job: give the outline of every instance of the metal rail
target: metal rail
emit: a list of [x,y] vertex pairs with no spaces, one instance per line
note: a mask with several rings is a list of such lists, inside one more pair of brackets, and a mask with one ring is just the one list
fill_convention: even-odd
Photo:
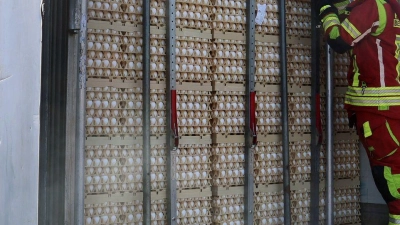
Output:
[[142,117],[143,125],[143,224],[150,224],[151,222],[151,158],[150,131],[150,111],[151,107],[150,102],[150,0],[143,0],[143,55],[143,79],[142,86],[143,94],[142,92],[143,106],[143,119]]
[[322,134],[320,112],[320,65],[319,61],[320,55],[320,42],[318,14],[316,11],[317,0],[312,0],[311,9],[311,30],[312,28],[311,36],[312,34],[311,41],[312,39],[311,47],[312,51],[311,62],[311,76],[312,80],[311,89],[311,100],[312,98],[311,107],[311,181],[310,188],[311,186],[310,195],[310,225],[319,224],[319,216],[320,212],[319,209],[320,195],[319,191],[320,187],[320,178],[319,174],[320,170],[320,153],[322,138]]
[[[87,56],[86,58],[87,50],[87,0],[80,0],[81,5],[80,14],[80,24],[76,25],[76,22],[70,24],[75,24],[76,26],[70,26],[70,29],[74,29],[75,33],[79,29],[79,71],[78,84],[79,84],[77,96],[76,137],[75,167],[75,181],[74,204],[74,224],[80,225],[84,225],[84,205],[85,191],[84,187],[85,173],[85,145],[86,103],[86,84],[87,74],[86,70],[87,64]],[[74,18],[69,18],[75,21],[77,16],[75,12]]]
[[334,95],[333,76],[333,50],[326,44],[326,63],[327,67],[326,80],[326,133],[327,140],[326,138],[326,198],[325,202],[326,204],[325,209],[326,225],[334,225],[334,200],[333,173],[333,147],[334,143],[333,130],[333,99]]
[[167,62],[166,66],[168,75],[166,92],[167,94],[167,108],[166,112],[167,118],[166,117],[167,127],[167,225],[177,225],[177,197],[176,164],[177,150],[179,142],[178,135],[178,130],[176,110],[176,61],[175,51],[176,45],[176,41],[175,0],[169,0],[167,3],[167,48],[166,52]]
[[290,176],[289,153],[289,134],[288,111],[288,97],[287,72],[287,68],[286,29],[286,16],[285,1],[278,1],[279,15],[279,28],[280,34],[279,38],[280,44],[280,55],[281,89],[281,95],[282,117],[282,136],[283,158],[283,179],[284,201],[284,225],[291,225],[291,216],[290,193]]
[[245,129],[245,163],[244,168],[246,176],[245,175],[244,192],[244,224],[254,224],[254,152],[257,142],[256,125],[255,111],[256,107],[255,100],[255,38],[255,0],[247,0],[246,5],[246,71],[246,103],[245,122],[246,120]]

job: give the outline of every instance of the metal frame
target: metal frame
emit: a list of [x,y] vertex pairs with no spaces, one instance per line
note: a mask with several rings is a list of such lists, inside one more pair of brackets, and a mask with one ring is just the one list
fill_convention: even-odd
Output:
[[280,44],[280,58],[281,86],[281,95],[282,117],[282,136],[283,158],[283,179],[284,201],[284,225],[291,225],[291,216],[290,193],[290,184],[289,145],[289,134],[288,111],[288,97],[287,72],[287,68],[286,29],[286,16],[285,1],[279,1],[279,28],[280,34],[279,38]]
[[142,117],[143,125],[143,224],[151,224],[151,157],[150,132],[150,111],[151,107],[150,102],[150,0],[143,0],[143,56],[143,79],[142,84],[143,114],[143,119]]
[[244,224],[254,224],[254,153],[256,142],[255,106],[255,14],[256,10],[255,5],[255,0],[247,0],[246,5],[246,77],[246,93],[245,134],[245,163],[244,168],[246,176],[245,175],[244,192]]
[[175,10],[176,12],[175,4],[175,0],[169,0],[167,3],[167,46],[166,50],[167,64],[166,66],[168,75],[166,92],[167,94],[167,116],[166,120],[167,124],[167,196],[167,224],[172,225],[177,224],[177,197],[176,166],[176,162],[178,143],[178,129],[176,121],[176,70],[175,72],[176,64],[175,50],[176,42],[176,33]]
[[321,123],[320,116],[320,94],[320,62],[319,64],[320,56],[320,42],[319,27],[318,14],[316,11],[316,6],[317,0],[312,0],[311,9],[311,25],[312,33],[311,31],[312,38],[311,36],[312,41],[311,46],[312,50],[311,63],[311,76],[312,80],[311,89],[311,97],[312,101],[311,112],[311,181],[310,188],[311,186],[310,195],[310,224],[319,224],[319,213],[320,215],[319,207],[320,195],[319,197],[320,179],[319,175],[320,165],[320,153],[322,138],[322,134],[320,128]]
[[326,134],[327,139],[326,142],[326,193],[325,207],[326,225],[334,225],[334,193],[333,178],[334,174],[333,165],[333,149],[334,145],[333,124],[334,115],[333,102],[334,93],[333,76],[333,51],[327,43],[326,46],[326,66],[327,64],[326,73]]

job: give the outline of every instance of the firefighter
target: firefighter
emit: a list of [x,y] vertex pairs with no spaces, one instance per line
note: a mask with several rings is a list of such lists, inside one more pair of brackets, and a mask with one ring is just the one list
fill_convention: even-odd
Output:
[[[398,3],[391,0],[356,0],[338,10],[333,4],[332,0],[318,0],[319,17],[323,25],[325,39],[333,50],[339,53],[349,52],[350,62],[348,74],[348,88],[345,99],[345,107],[349,115],[349,126],[356,128],[360,141],[366,149],[369,159],[374,180],[377,187],[389,207],[389,225],[400,225],[400,109],[400,21],[395,12]],[[346,18],[339,18],[339,12],[344,14]]]

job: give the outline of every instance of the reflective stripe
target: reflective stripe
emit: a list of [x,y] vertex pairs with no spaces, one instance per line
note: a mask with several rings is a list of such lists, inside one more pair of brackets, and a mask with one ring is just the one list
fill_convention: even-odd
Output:
[[381,40],[380,39],[376,39],[377,48],[378,56],[379,67],[380,75],[380,85],[381,87],[385,87],[385,78],[384,69],[383,58],[382,47],[380,45]]
[[361,34],[354,25],[350,23],[350,22],[347,18],[342,22],[342,26],[347,32],[348,33],[349,33],[352,38],[355,39],[361,35]]
[[329,34],[329,38],[335,40],[333,39],[337,39],[340,35],[339,30],[337,26],[333,27]]
[[322,22],[323,22],[323,26],[324,30],[325,31],[331,27],[336,25],[340,25],[340,22],[337,16],[336,15],[330,16],[332,15],[329,15],[325,17]]
[[372,106],[377,107],[382,106],[382,105],[387,107],[392,106],[400,106],[400,96],[392,97],[363,97],[347,95],[345,97],[345,104],[356,106]]
[[397,76],[396,80],[400,83],[400,35],[396,35],[396,38],[395,43],[396,47],[395,56],[398,61],[397,65],[396,66]]
[[400,86],[390,87],[355,87],[349,86],[346,93],[348,95],[356,96],[371,97],[380,97],[399,96],[400,98]]
[[356,55],[354,55],[353,64],[353,71],[354,75],[353,78],[353,82],[352,86],[359,86],[359,75],[360,77],[359,69],[357,64]]
[[400,144],[398,140],[394,134],[393,133],[388,122],[386,120],[386,126],[389,133],[395,143],[399,146]]
[[369,121],[365,122],[363,124],[364,137],[366,138],[372,136],[372,131],[370,127]]
[[400,215],[397,215],[389,214],[389,225],[400,225]]
[[380,35],[384,30],[386,26],[387,22],[387,18],[386,11],[383,5],[384,1],[383,3],[381,0],[376,0],[377,8],[378,6],[379,21],[379,25],[375,32],[371,33],[371,35],[376,36]]
[[[391,168],[386,166],[384,166],[384,176],[387,181],[387,186],[388,184],[389,191],[392,196],[397,199],[400,199],[400,193],[398,192],[398,188],[400,188],[400,174],[392,174],[391,172]],[[395,218],[391,217],[396,220],[400,219],[400,218]]]
[[380,22],[378,21],[377,21],[373,23],[371,27],[372,28],[370,28],[367,30],[360,36],[353,41],[351,45],[352,46],[357,43],[361,40],[367,35],[370,33],[371,33],[372,29],[373,28],[377,26],[379,26]]
[[322,13],[322,12],[331,7],[330,5],[326,5],[322,7],[321,6],[320,13],[321,15]]

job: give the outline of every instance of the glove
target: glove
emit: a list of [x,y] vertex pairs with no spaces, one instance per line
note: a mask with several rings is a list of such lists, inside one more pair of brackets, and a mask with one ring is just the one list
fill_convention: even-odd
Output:
[[331,13],[333,13],[337,14],[337,9],[333,6],[332,1],[333,0],[319,0],[317,3],[317,12],[319,12],[319,19],[321,22],[323,18],[327,15]]
[[340,21],[342,22],[348,15],[348,10],[347,12],[346,7],[350,4],[350,0],[333,0],[333,4],[334,6],[338,11],[338,16]]
[[349,127],[350,128],[356,127],[357,117],[356,119],[356,115],[357,114],[353,113],[350,115],[350,114],[348,115]]

